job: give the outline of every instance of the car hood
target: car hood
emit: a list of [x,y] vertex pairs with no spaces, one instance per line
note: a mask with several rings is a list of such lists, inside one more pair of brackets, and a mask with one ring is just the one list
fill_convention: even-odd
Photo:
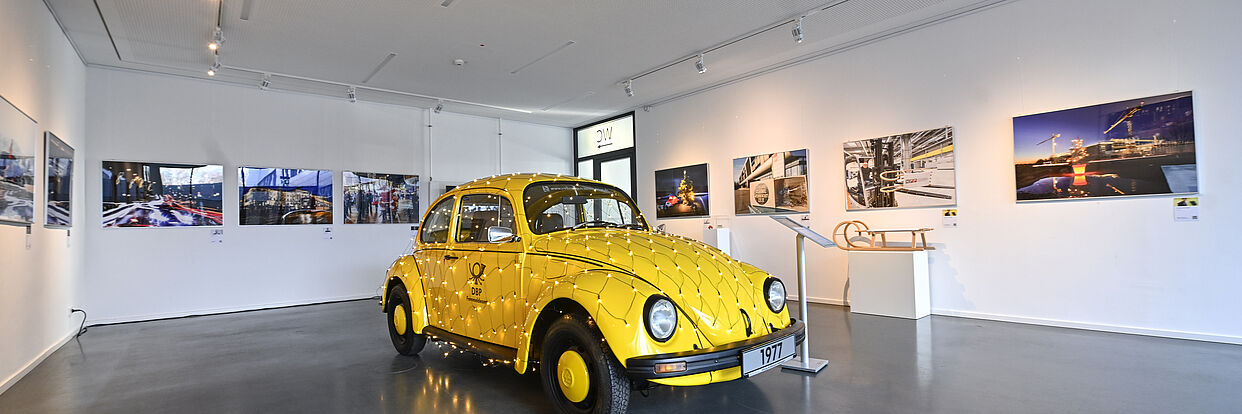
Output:
[[770,333],[769,323],[778,323],[777,329],[784,326],[762,301],[763,276],[746,269],[758,270],[732,258],[710,245],[678,236],[637,230],[615,229],[581,229],[558,232],[538,237],[531,245],[538,252],[563,255],[597,265],[604,269],[611,268],[631,273],[655,286],[673,301],[685,318],[690,320],[712,346],[720,345]]

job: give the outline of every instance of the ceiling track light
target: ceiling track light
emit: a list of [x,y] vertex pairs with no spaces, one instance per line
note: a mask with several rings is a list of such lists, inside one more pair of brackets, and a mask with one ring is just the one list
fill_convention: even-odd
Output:
[[[786,16],[768,25],[721,42],[706,48],[700,48],[695,64],[697,71],[701,74],[707,72],[703,54],[716,52],[753,37],[774,30],[786,30],[791,22],[796,23],[791,31],[792,36],[795,43],[802,43],[804,39],[804,31],[802,25],[804,18],[823,12],[827,12],[844,4],[852,4],[850,0],[832,0],[827,4],[821,5],[815,8],[797,14]],[[663,64],[627,77],[631,81],[636,80],[668,69],[681,70],[687,60],[696,59],[695,55],[681,55]],[[796,58],[788,62],[779,64],[783,68],[823,56],[829,50],[823,50]],[[771,72],[771,68],[762,68],[758,70],[765,73]],[[684,95],[679,95],[665,100],[660,103],[673,99],[678,99]]]
[[629,97],[633,97],[634,95],[634,91],[632,85],[633,80],[632,79],[630,80],[626,80],[624,83],[624,90],[627,96]]
[[352,86],[350,86],[347,90],[347,95],[349,102],[354,103],[358,102],[357,101],[356,87]]
[[804,40],[802,24],[803,20],[803,17],[798,17],[796,26],[792,30],[792,34],[796,43],[801,44]]
[[207,44],[208,49],[212,51],[217,51],[221,47],[225,40],[223,34],[221,27],[217,26],[213,31],[212,40]]
[[444,101],[442,100],[438,100],[436,105],[433,109],[434,113],[438,114],[442,112],[444,105]]
[[220,59],[217,54],[214,58],[214,62],[209,68],[206,72],[208,76],[215,76],[217,72],[221,67]]
[[264,74],[261,82],[259,86],[260,90],[266,91],[270,89],[271,83],[271,74]]

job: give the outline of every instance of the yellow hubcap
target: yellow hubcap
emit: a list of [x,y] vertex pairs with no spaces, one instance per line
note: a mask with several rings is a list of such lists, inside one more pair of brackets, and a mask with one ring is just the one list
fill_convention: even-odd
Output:
[[557,367],[558,382],[563,393],[568,400],[575,403],[583,401],[586,397],[589,391],[590,381],[586,364],[582,356],[576,351],[570,350],[565,352],[560,356]]
[[406,313],[403,305],[398,305],[394,308],[393,325],[395,332],[399,335],[405,335],[407,328],[407,322]]

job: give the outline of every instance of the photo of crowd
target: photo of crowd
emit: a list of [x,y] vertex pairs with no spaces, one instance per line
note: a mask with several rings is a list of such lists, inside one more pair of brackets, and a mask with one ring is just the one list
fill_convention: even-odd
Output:
[[345,171],[343,176],[345,211],[345,224],[397,223],[418,223],[419,205],[418,199],[419,187],[419,177],[415,175],[365,173]]
[[239,193],[241,197],[239,211],[240,225],[332,224],[332,208],[333,182],[332,171],[272,168],[241,167],[239,171]]

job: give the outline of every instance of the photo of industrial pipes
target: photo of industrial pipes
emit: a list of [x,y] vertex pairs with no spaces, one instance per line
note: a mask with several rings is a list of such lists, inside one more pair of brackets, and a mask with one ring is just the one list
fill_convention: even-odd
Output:
[[956,204],[955,158],[952,126],[859,141],[850,141],[843,143],[847,210],[916,207],[949,206]]

